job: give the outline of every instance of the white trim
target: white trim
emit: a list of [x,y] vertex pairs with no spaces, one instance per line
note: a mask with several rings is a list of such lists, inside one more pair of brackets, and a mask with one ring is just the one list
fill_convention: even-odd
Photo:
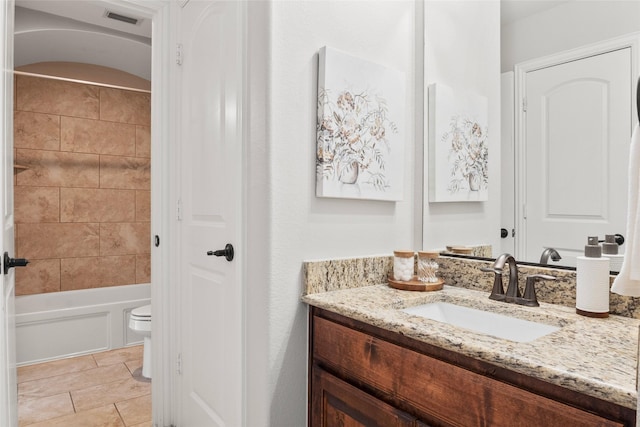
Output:
[[[640,67],[640,32],[623,36],[591,44],[578,48],[569,50],[520,63],[514,66],[515,76],[515,98],[516,118],[514,131],[516,167],[515,180],[516,195],[515,200],[516,224],[517,230],[515,238],[516,258],[520,260],[525,252],[526,232],[524,217],[524,206],[526,187],[526,166],[525,151],[523,147],[526,131],[526,117],[522,107],[522,100],[526,98],[526,74],[533,71],[621,49],[630,48],[632,56],[630,90],[635,94],[634,90]],[[636,117],[637,111],[635,96],[631,96],[631,113]],[[635,119],[630,122],[635,125]]]
[[172,319],[174,312],[171,283],[175,283],[175,273],[171,261],[177,254],[173,244],[174,228],[171,221],[171,205],[172,183],[175,167],[172,161],[173,149],[170,143],[174,136],[173,104],[172,99],[174,93],[172,84],[170,64],[171,45],[174,26],[171,17],[171,0],[105,0],[104,1],[121,7],[153,21],[152,32],[151,125],[151,150],[152,154],[151,183],[151,236],[159,235],[160,239],[160,247],[152,246],[151,259],[151,285],[152,312],[154,333],[153,340],[152,370],[154,374],[152,385],[152,409],[154,426],[163,426],[172,424],[175,410],[172,398],[171,344],[173,334]]
[[171,4],[169,0],[141,2],[154,8],[152,39],[152,49],[151,144],[152,160],[153,166],[151,172],[151,236],[160,236],[160,247],[152,246],[151,260],[153,337],[152,370],[154,374],[152,385],[152,410],[154,426],[163,426],[172,424],[175,416],[175,409],[171,398],[172,388],[170,363],[171,359],[172,316],[173,312],[171,283],[175,283],[175,274],[171,260],[176,258],[172,237],[170,192],[174,169],[170,161],[172,154],[170,142],[173,138],[172,101],[171,73],[168,65],[170,61],[172,25],[170,14]]
[[20,71],[14,71],[14,75],[26,76],[47,79],[76,83],[84,84],[102,87],[125,90],[135,92],[148,93],[152,92],[149,90],[125,86],[115,85],[87,80],[83,80],[58,76],[30,72]]

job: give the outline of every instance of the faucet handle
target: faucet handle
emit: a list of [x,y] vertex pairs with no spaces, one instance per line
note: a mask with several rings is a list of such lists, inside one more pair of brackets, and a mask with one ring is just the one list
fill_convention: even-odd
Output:
[[494,268],[483,267],[479,269],[484,272],[490,272],[495,274],[493,287],[489,298],[493,300],[501,301],[505,301],[505,294],[502,281],[502,270]]
[[535,274],[527,276],[524,294],[519,303],[523,305],[535,307],[539,306],[535,289],[535,282],[539,280],[556,280],[556,277],[554,276],[542,274]]

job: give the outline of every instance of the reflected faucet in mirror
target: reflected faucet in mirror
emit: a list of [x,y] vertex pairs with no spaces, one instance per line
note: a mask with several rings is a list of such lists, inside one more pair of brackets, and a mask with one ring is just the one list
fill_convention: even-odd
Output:
[[548,263],[549,257],[550,257],[552,261],[557,262],[561,260],[562,258],[560,254],[558,253],[556,249],[552,248],[547,248],[542,252],[539,263],[542,265],[547,265]]

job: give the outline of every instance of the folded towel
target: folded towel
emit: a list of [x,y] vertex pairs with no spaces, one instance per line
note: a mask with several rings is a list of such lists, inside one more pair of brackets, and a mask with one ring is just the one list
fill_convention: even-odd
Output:
[[616,277],[612,286],[611,291],[622,295],[633,296],[640,296],[640,205],[638,207],[640,186],[640,132],[639,125],[636,125],[632,137],[631,142],[629,162],[629,171],[627,227],[625,237],[626,248],[621,269]]

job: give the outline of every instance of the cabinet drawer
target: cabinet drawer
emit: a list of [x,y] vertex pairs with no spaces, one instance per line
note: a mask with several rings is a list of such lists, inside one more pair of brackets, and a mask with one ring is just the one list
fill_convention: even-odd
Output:
[[337,426],[396,427],[416,427],[416,420],[407,414],[379,400],[335,377],[315,365],[312,370],[313,397],[311,409],[311,420],[310,427]]
[[489,425],[498,427],[531,426],[560,426],[564,427],[607,426],[624,426],[622,424],[473,372],[352,329],[317,316],[313,318],[312,353],[315,362],[330,369],[340,375],[373,390],[387,401],[410,412],[414,415],[436,425],[451,425],[464,427]]

